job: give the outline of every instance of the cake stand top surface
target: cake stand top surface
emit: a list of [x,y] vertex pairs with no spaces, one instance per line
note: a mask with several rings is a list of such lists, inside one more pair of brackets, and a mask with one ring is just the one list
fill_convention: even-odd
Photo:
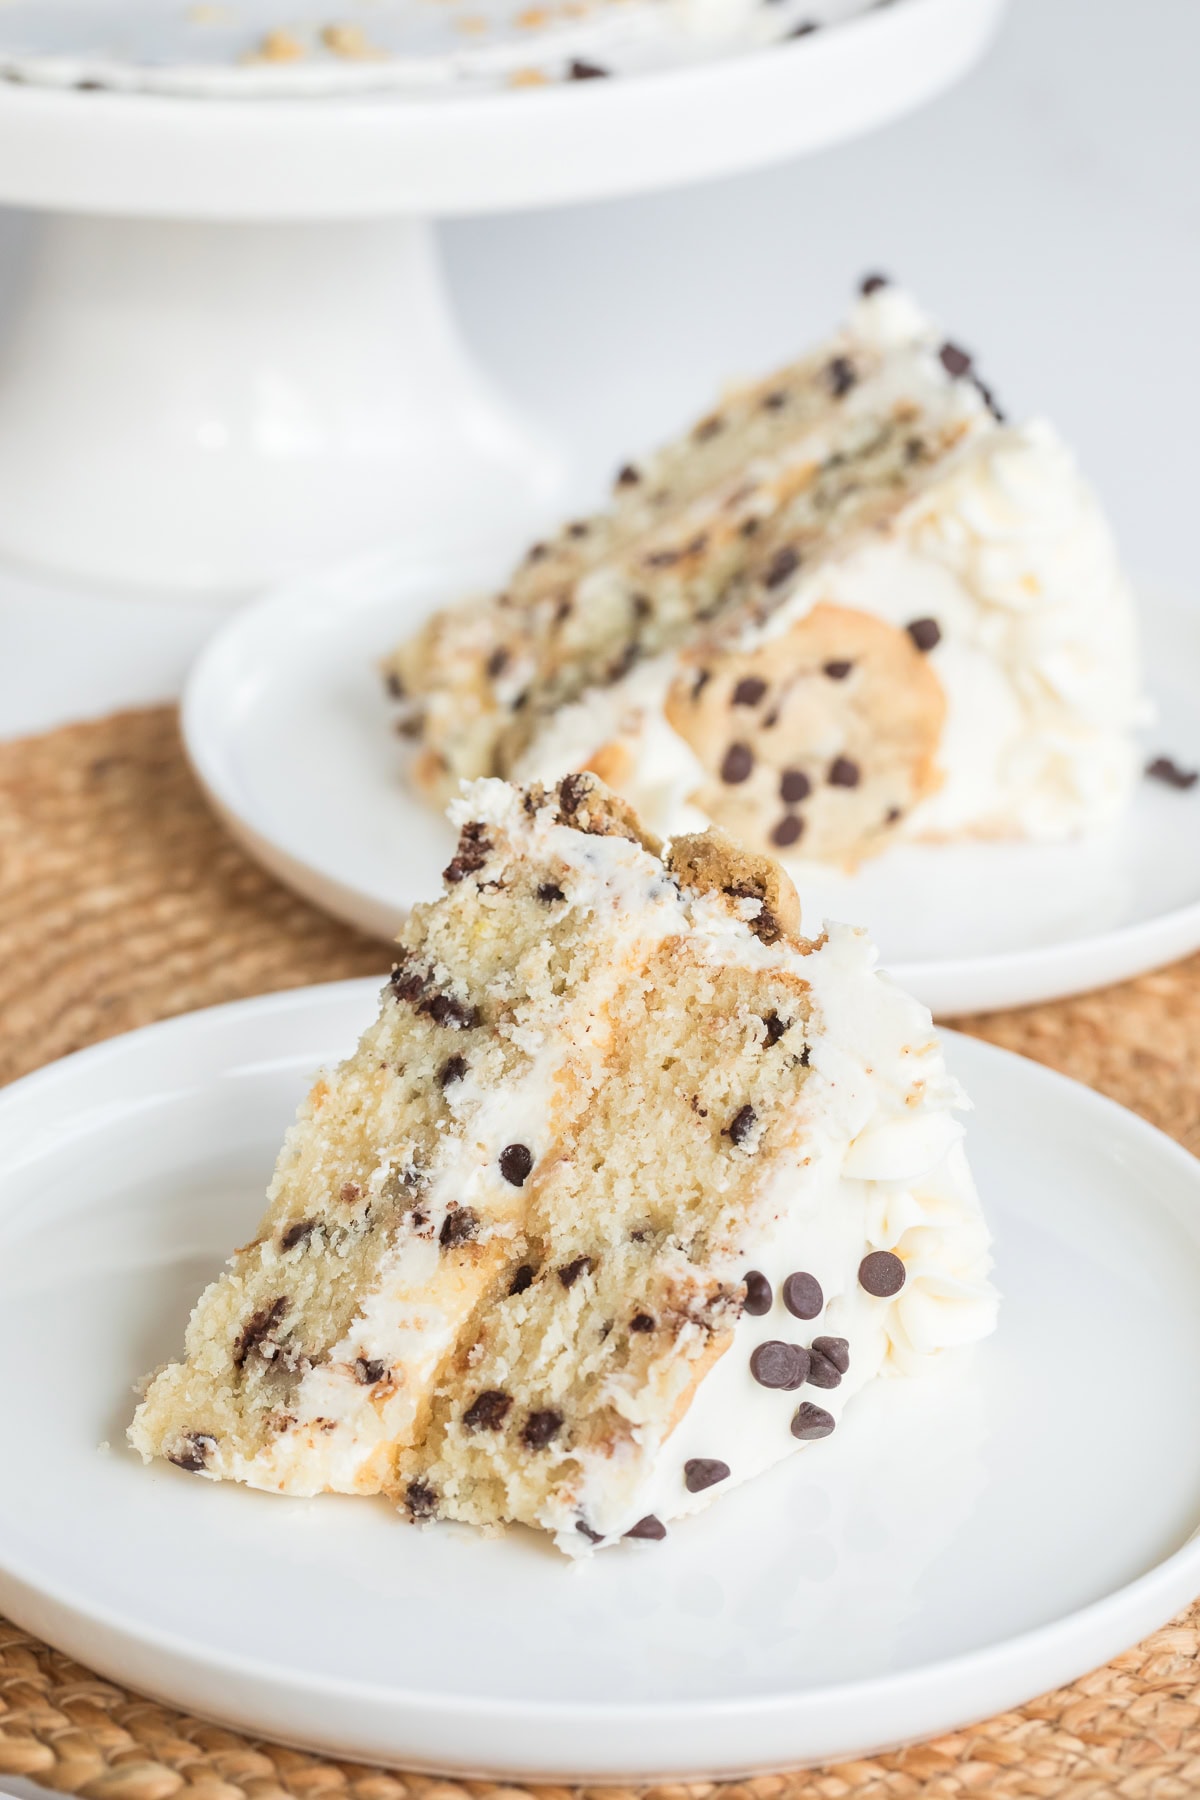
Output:
[[[253,42],[283,55],[245,52],[245,19],[235,30],[218,0],[181,0],[173,13],[158,0],[123,0],[127,37],[113,36],[116,0],[8,0],[0,19],[0,201],[49,209],[171,218],[319,219],[504,210],[634,193],[731,173],[829,145],[878,125],[922,103],[964,73],[988,45],[1005,0],[748,0],[448,0],[358,0],[354,21],[321,24],[328,0],[289,0],[290,30],[285,45],[258,29],[275,0],[257,0]],[[180,19],[213,22],[207,60],[185,57]],[[419,27],[416,36],[385,42],[403,7]],[[449,39],[474,33],[479,42],[460,51]]]

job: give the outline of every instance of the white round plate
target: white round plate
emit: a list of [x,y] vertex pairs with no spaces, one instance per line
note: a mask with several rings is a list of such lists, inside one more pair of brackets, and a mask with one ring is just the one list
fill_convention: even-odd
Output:
[[[568,81],[500,91],[443,88],[425,100],[360,90],[386,73],[386,64],[313,63],[309,72],[324,82],[349,75],[360,92],[270,96],[281,80],[279,69],[210,69],[205,85],[255,82],[258,96],[198,98],[187,94],[91,91],[0,80],[0,199],[25,206],[162,217],[318,219],[485,211],[647,191],[747,169],[828,145],[883,124],[927,100],[962,75],[982,53],[997,26],[1005,0],[896,0],[796,40],[607,80]],[[118,84],[131,74],[110,62],[80,65],[76,56],[55,77]],[[38,1],[16,7],[15,19],[37,17],[42,35],[53,15]],[[287,20],[312,8],[258,0],[259,11]],[[49,79],[55,60],[29,67],[19,58],[7,62],[22,77]],[[157,36],[164,29],[162,0],[145,0]],[[845,9],[846,0],[818,0],[817,19]],[[0,10],[0,76],[5,63],[6,8]],[[369,37],[375,14],[364,6],[360,22]],[[160,86],[172,87],[169,68],[159,70]],[[85,0],[62,0],[70,14]]]
[[1084,1088],[975,1040],[949,1037],[950,1063],[976,1100],[968,1144],[995,1237],[1002,1323],[991,1341],[946,1359],[924,1379],[877,1383],[855,1402],[835,1438],[807,1449],[653,1546],[626,1545],[574,1566],[531,1531],[488,1537],[454,1525],[413,1530],[385,1502],[328,1497],[300,1502],[197,1481],[164,1464],[146,1468],[122,1445],[137,1377],[178,1350],[190,1303],[232,1245],[251,1235],[279,1140],[313,1068],[347,1050],[373,1013],[377,983],[354,982],[269,997],[180,1018],[68,1058],[0,1094],[0,1533],[0,1611],[108,1676],[200,1714],[339,1756],[451,1771],[550,1780],[724,1775],[858,1756],[1013,1706],[1116,1655],[1200,1593],[1200,1165],[1151,1127]]
[[[275,873],[322,906],[373,933],[392,938],[410,905],[435,893],[454,844],[448,824],[403,784],[407,749],[396,739],[375,664],[430,609],[496,580],[495,566],[424,572],[385,556],[289,585],[233,617],[203,652],[185,689],[183,733],[195,770],[232,831]],[[1032,1003],[1111,983],[1186,955],[1200,946],[1200,786],[1183,793],[1143,780],[1122,826],[1100,837],[1055,847],[1016,844],[897,848],[849,878],[811,864],[793,864],[809,931],[831,916],[869,927],[893,975],[941,1016]],[[1142,609],[1150,682],[1160,712],[1147,755],[1163,750],[1190,767],[1200,762],[1200,612],[1146,600]]]

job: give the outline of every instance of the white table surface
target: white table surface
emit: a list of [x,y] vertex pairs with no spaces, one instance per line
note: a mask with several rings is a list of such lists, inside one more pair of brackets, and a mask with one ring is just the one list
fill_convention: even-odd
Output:
[[[459,313],[477,351],[514,394],[564,438],[575,455],[574,505],[597,498],[615,465],[704,407],[723,380],[782,362],[833,323],[856,277],[877,266],[903,279],[969,348],[1013,414],[1045,410],[1069,437],[1108,504],[1131,568],[1157,585],[1200,597],[1194,566],[1194,420],[1200,410],[1196,323],[1200,315],[1200,113],[1193,96],[1200,54],[1200,7],[1192,0],[1017,0],[992,56],[960,86],[911,118],[852,144],[761,173],[664,196],[447,225],[441,235]],[[0,569],[0,735],[12,735],[173,695],[197,646],[221,615],[194,604],[85,594]],[[0,213],[0,309],[19,272],[23,221]]]

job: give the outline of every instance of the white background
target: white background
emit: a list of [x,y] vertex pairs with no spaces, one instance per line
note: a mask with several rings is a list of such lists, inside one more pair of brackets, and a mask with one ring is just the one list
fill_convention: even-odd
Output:
[[[597,498],[615,465],[703,408],[725,379],[781,363],[834,322],[856,277],[876,266],[903,279],[968,347],[1012,414],[1043,411],[1057,421],[1105,498],[1132,571],[1178,593],[1196,592],[1197,418],[1200,414],[1200,113],[1194,94],[1200,55],[1200,5],[1191,0],[1016,0],[995,50],[965,82],[914,116],[850,145],[771,170],[669,195],[446,225],[441,234],[454,298],[471,344],[512,393],[563,437],[575,457],[573,504]],[[174,601],[102,599],[0,571],[0,733],[9,735],[170,695],[214,616]],[[24,220],[0,213],[0,310],[19,276]]]

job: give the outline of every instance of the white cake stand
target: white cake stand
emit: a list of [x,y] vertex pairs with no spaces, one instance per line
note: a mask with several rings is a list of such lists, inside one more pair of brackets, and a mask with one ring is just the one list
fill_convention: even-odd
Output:
[[1004,0],[900,0],[794,42],[663,73],[424,101],[379,97],[227,100],[0,85],[0,199],[43,213],[0,364],[0,555],[98,583],[235,595],[297,569],[387,540],[407,543],[416,558],[492,548],[509,554],[551,515],[562,487],[562,458],[476,368],[460,341],[441,283],[428,220],[435,216],[553,204],[635,192],[737,171],[833,143],[913,108],[959,76],[986,47]]

